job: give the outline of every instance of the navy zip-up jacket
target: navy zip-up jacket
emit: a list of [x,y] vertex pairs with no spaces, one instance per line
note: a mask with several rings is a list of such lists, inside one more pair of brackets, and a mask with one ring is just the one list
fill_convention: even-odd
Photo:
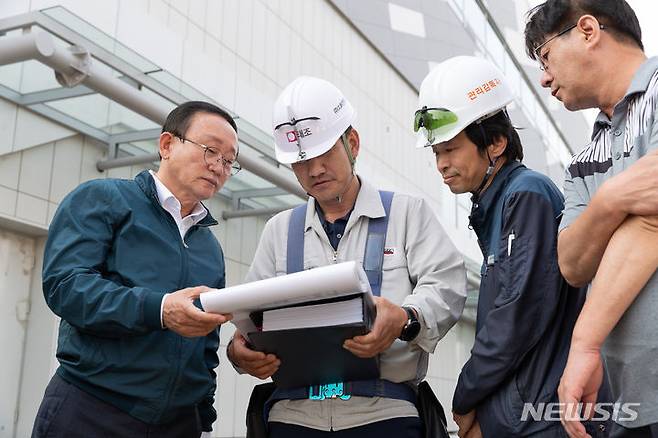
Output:
[[585,290],[570,287],[560,274],[557,261],[557,233],[563,207],[563,196],[549,178],[527,168],[519,162],[510,162],[503,166],[490,186],[473,206],[470,219],[484,257],[477,314],[475,342],[471,354],[460,375],[453,400],[453,411],[463,415],[475,409],[484,437],[512,437],[525,436],[562,425],[558,422],[521,421],[524,402],[533,404],[557,402],[557,388],[567,359],[572,330],[585,299]]
[[79,186],[62,201],[50,226],[44,257],[43,290],[47,304],[61,319],[57,355],[60,365],[57,372],[62,378],[94,396],[123,410],[132,416],[149,424],[166,423],[178,414],[197,407],[203,430],[210,430],[216,416],[213,406],[216,383],[215,369],[218,364],[219,327],[205,337],[187,338],[161,328],[160,305],[164,294],[188,287],[203,285],[221,289],[225,282],[223,253],[220,246],[208,227],[218,223],[209,215],[188,231],[183,242],[174,219],[160,205],[152,176],[145,170],[133,180],[104,179],[90,181]]

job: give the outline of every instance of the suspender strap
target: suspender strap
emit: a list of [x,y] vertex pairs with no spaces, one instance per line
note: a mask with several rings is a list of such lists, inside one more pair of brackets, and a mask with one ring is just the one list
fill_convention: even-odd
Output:
[[294,208],[291,215],[288,229],[287,252],[287,273],[293,273],[302,271],[304,266],[303,260],[304,258],[304,246],[305,220],[307,204],[303,204]]
[[390,215],[390,210],[393,197],[393,192],[381,191],[379,193],[385,212],[385,216],[377,218],[371,218],[369,221],[363,266],[369,281],[373,295],[380,296],[381,292],[382,274],[382,269],[387,228]]
[[[381,289],[384,248],[391,206],[394,193],[386,191],[379,191],[380,196],[385,212],[385,216],[378,218],[373,218],[369,220],[363,266],[371,286],[373,295],[380,296]],[[307,204],[302,204],[292,210],[288,229],[287,250],[287,273],[299,272],[303,270],[305,222]]]

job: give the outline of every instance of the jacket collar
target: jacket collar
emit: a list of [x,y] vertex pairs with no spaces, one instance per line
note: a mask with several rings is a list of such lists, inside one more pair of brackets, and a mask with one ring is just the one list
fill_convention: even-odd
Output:
[[[350,215],[348,222],[346,226],[345,233],[358,221],[360,217],[376,218],[385,216],[385,211],[381,201],[381,198],[377,189],[366,181],[361,176],[357,175],[360,182],[360,187],[354,207]],[[313,197],[309,197],[307,204],[307,208],[305,222],[305,230],[311,228],[315,228],[318,233],[324,232],[320,219],[317,214],[316,209],[316,201]]]
[[[158,195],[157,189],[153,177],[147,169],[135,176],[135,181],[142,191],[144,192],[151,202],[162,208]],[[200,203],[207,212],[207,215],[196,225],[203,226],[211,226],[219,224],[212,216],[210,212],[204,204]]]
[[[651,82],[651,80],[658,70],[658,57],[653,57],[646,60],[640,66],[632,78],[631,83],[625,95],[620,102],[615,105],[615,114],[617,111],[617,106],[630,99],[636,94],[646,92]],[[593,141],[601,130],[613,124],[611,120],[604,112],[600,111],[595,121],[591,138]]]
[[491,184],[477,201],[473,203],[469,220],[469,226],[473,228],[479,236],[482,229],[488,218],[491,210],[495,207],[498,199],[506,186],[511,175],[518,169],[526,167],[518,161],[512,161],[504,164],[502,168],[497,172]]

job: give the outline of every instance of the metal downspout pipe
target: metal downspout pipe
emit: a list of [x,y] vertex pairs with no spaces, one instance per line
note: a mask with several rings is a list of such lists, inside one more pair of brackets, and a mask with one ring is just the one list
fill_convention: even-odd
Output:
[[[35,59],[52,68],[57,74],[58,80],[65,86],[73,86],[83,84],[99,93],[161,125],[165,121],[168,111],[133,87],[93,65],[90,54],[83,48],[75,46],[64,49],[57,46],[52,35],[39,31],[23,33],[23,35],[0,38],[0,65],[10,64]],[[242,155],[239,160],[243,168],[305,200],[307,195],[295,180],[282,174],[274,167],[260,159]],[[99,170],[158,161],[157,153],[143,156],[124,157],[98,162],[97,166]]]

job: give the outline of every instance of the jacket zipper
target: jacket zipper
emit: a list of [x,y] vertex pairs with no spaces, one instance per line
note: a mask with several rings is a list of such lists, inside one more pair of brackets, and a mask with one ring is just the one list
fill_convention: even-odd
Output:
[[[165,399],[166,401],[163,407],[161,414],[169,407],[172,395],[177,386],[179,380],[180,366],[180,361],[177,361],[177,364],[171,376],[169,387]],[[181,252],[181,273],[187,272],[188,258],[186,249],[189,248],[182,237],[180,241],[182,247]],[[174,357],[180,357],[182,350],[182,338],[176,335],[175,340]],[[165,211],[170,221],[174,223],[177,233],[180,237],[180,232],[174,220],[169,213]],[[181,281],[178,286],[180,287],[184,286],[185,281]],[[183,278],[182,280],[187,280],[187,278]]]

